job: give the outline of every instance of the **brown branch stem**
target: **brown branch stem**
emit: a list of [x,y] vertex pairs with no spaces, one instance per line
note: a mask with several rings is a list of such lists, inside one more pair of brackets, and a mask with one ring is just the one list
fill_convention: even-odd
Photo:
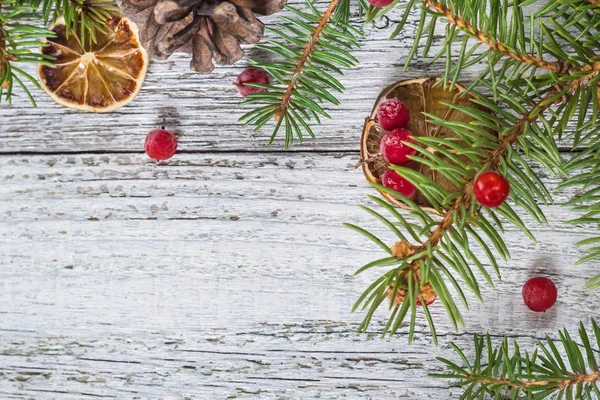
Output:
[[334,10],[337,6],[340,0],[332,0],[327,9],[323,14],[311,37],[310,41],[306,43],[304,50],[296,65],[296,67],[289,82],[286,90],[278,107],[278,110],[275,116],[275,120],[279,121],[286,109],[286,108],[297,85],[303,69],[319,39],[320,36],[327,23],[331,17]]
[[500,379],[492,377],[488,378],[480,378],[469,375],[465,378],[470,382],[478,383],[482,385],[500,385],[524,389],[537,386],[545,386],[552,383],[563,389],[581,383],[589,383],[597,381],[600,379],[600,372],[595,372],[587,374],[573,375],[571,379],[556,380],[548,381],[524,380],[518,379],[512,380],[504,379]]
[[[487,45],[492,50],[502,53],[508,57],[552,72],[559,73],[564,72],[568,64],[558,61],[548,61],[507,48],[503,43],[492,38],[484,34],[481,30],[477,29],[470,23],[459,16],[454,15],[453,11],[440,3],[436,0],[423,0],[424,4],[432,10],[442,14],[449,22],[464,31],[469,33],[479,40],[483,44]],[[593,1],[600,1],[600,0],[590,0]]]

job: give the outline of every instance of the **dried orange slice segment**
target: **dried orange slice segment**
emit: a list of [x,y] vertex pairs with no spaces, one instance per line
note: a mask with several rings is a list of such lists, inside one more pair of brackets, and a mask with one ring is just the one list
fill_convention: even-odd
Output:
[[[362,164],[364,174],[368,181],[374,183],[381,183],[380,178],[387,169],[389,164],[381,157],[376,157],[380,152],[380,142],[385,133],[379,126],[377,118],[377,113],[380,103],[384,100],[390,98],[397,98],[405,103],[410,113],[410,119],[406,129],[410,130],[414,136],[447,137],[456,136],[453,132],[427,122],[423,112],[451,121],[471,122],[474,118],[455,109],[451,109],[443,103],[460,105],[483,109],[484,108],[470,101],[476,96],[469,94],[463,95],[465,88],[459,84],[455,84],[452,90],[443,88],[443,85],[434,85],[440,78],[424,78],[422,79],[414,79],[398,82],[384,89],[377,100],[369,118],[366,119],[361,139],[360,153],[362,160],[369,160]],[[452,183],[435,171],[424,165],[413,161],[406,166],[423,174],[449,191],[458,190]],[[426,211],[435,212],[426,198],[421,193],[417,192],[413,200]],[[383,197],[396,206],[403,208],[409,208],[407,205],[387,193],[380,191]]]
[[88,112],[108,112],[113,111],[131,102],[137,95],[145,78],[149,61],[146,51],[140,44],[137,25],[120,16],[113,16],[104,27],[95,29],[95,43],[88,34],[83,42],[74,32],[67,36],[64,19],[60,18],[52,28],[57,37],[47,40],[48,46],[41,48],[42,53],[55,57],[54,68],[42,65],[38,69],[41,85],[44,89],[57,103],[70,108]]

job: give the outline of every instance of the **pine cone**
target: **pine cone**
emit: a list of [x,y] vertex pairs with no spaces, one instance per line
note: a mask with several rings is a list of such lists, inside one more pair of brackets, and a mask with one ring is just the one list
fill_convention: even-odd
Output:
[[166,59],[175,52],[182,52],[192,54],[191,69],[201,73],[211,73],[214,69],[213,60],[219,65],[230,65],[241,59],[244,53],[239,44],[254,44],[259,42],[263,34],[264,26],[254,14],[267,15],[280,11],[288,0],[117,0],[124,15],[142,26],[141,41],[151,58]]

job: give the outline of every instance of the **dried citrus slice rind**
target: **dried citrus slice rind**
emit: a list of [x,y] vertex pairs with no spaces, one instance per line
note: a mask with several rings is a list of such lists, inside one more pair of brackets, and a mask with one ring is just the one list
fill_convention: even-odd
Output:
[[[410,130],[414,136],[447,137],[456,136],[453,132],[441,127],[428,123],[423,113],[432,114],[444,119],[452,121],[471,122],[474,118],[455,109],[451,109],[443,103],[465,105],[470,107],[484,109],[470,100],[476,96],[469,94],[463,95],[465,88],[457,83],[451,90],[448,86],[445,90],[443,85],[434,85],[440,78],[424,78],[422,79],[414,79],[398,82],[384,89],[377,100],[369,118],[366,119],[361,139],[360,153],[362,160],[370,160],[362,164],[364,174],[368,181],[374,183],[381,183],[380,178],[387,169],[389,164],[381,157],[374,157],[380,153],[380,142],[385,133],[379,126],[377,118],[377,113],[380,103],[384,100],[390,98],[397,98],[405,103],[410,113],[410,119],[406,129]],[[413,161],[405,166],[417,171],[431,179],[449,191],[454,191],[458,188],[442,176],[424,165]],[[418,191],[413,200],[426,211],[435,212],[426,198]],[[395,205],[402,208],[409,208],[407,205],[385,192],[380,191],[384,198]]]
[[56,33],[56,37],[47,39],[48,45],[41,49],[42,53],[55,57],[54,68],[42,65],[38,69],[41,85],[53,100],[66,107],[88,112],[108,112],[113,111],[129,103],[137,96],[145,78],[149,61],[147,54],[139,41],[137,25],[120,16],[115,16],[108,20],[106,26],[95,29],[95,43],[88,34],[83,42],[75,33],[67,34],[64,19],[60,18],[51,29]]

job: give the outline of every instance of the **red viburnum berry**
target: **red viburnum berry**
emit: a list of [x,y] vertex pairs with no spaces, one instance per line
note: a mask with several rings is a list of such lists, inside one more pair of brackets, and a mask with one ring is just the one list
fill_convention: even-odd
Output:
[[388,169],[382,177],[382,182],[383,186],[396,191],[408,198],[410,198],[414,196],[416,192],[416,187],[406,179],[400,175],[393,169]]
[[507,179],[496,171],[489,170],[482,173],[475,180],[473,191],[475,198],[479,204],[485,207],[494,208],[500,206],[505,201],[509,194],[510,190],[510,186]]
[[253,83],[267,85],[270,83],[269,75],[262,69],[254,67],[250,67],[241,72],[238,76],[234,84],[240,94],[244,97],[246,97],[251,94],[263,92],[268,91],[264,88],[255,87],[244,85],[248,83]]
[[408,108],[402,101],[396,98],[391,98],[385,100],[380,103],[377,113],[378,122],[382,130],[389,131],[400,128],[404,128],[407,124],[410,117]]
[[529,309],[535,312],[544,312],[553,306],[557,299],[557,289],[553,281],[545,277],[535,277],[530,279],[523,285],[522,294],[524,302]]
[[368,0],[369,3],[375,7],[380,8],[386,7],[393,3],[394,0]]
[[408,130],[401,128],[388,132],[382,139],[380,145],[380,151],[386,161],[395,165],[405,165],[411,160],[407,157],[416,153],[415,149],[408,146],[407,143],[416,143],[412,137],[412,133]]
[[177,139],[174,134],[164,129],[155,129],[148,134],[145,141],[145,150],[147,155],[154,160],[166,160],[170,158],[175,154],[177,147]]

